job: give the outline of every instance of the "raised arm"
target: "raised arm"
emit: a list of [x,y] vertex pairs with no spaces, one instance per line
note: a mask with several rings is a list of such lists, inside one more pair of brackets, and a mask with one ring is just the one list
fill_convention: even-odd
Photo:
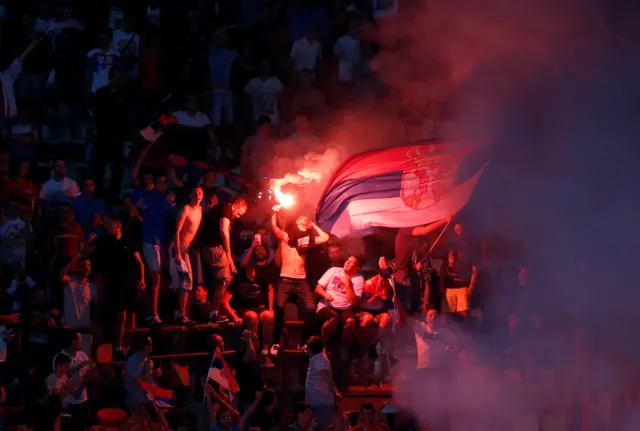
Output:
[[449,218],[443,219],[439,221],[423,226],[415,227],[412,231],[412,236],[416,237],[429,235],[431,233],[443,227],[452,220],[450,216]]
[[245,427],[258,405],[262,396],[262,390],[255,393],[255,398],[252,404],[247,408],[238,421],[238,428],[241,430],[245,429]]
[[312,227],[314,230],[316,235],[315,240],[315,244],[318,245],[325,243],[329,241],[329,235],[325,232],[318,226],[314,223],[312,223]]
[[277,214],[278,208],[274,206],[274,211],[271,217],[270,222],[270,226],[272,231],[276,237],[279,241],[287,241],[287,236],[285,232],[277,225]]
[[145,159],[148,148],[144,150],[140,153],[140,155],[132,172],[131,177],[133,183],[136,188],[140,187],[139,172],[144,159]]
[[345,273],[343,280],[346,293],[347,300],[349,301],[352,306],[357,307],[360,305],[360,298],[355,292],[352,279],[349,275]]

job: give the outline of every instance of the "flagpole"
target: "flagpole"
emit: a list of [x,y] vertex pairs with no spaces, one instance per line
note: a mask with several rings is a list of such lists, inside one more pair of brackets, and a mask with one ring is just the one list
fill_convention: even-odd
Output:
[[207,370],[207,375],[205,383],[203,387],[203,398],[202,402],[204,403],[206,398],[206,388],[209,384],[208,382],[209,378],[209,374],[215,360],[219,347],[216,347],[216,348],[213,353],[212,358],[210,362],[210,365]]
[[[431,253],[442,237],[453,220],[453,215],[447,221],[447,222],[436,239],[431,246],[428,252],[429,259],[430,259]],[[397,319],[398,311],[398,305],[396,302],[394,305],[394,321],[392,327],[392,332],[396,332],[396,324],[395,320]],[[392,285],[394,296],[396,296],[395,283]]]
[[453,217],[449,218],[449,219],[439,235],[431,246],[428,252],[429,257],[430,256],[432,251],[442,237],[446,231],[449,225],[451,224]]

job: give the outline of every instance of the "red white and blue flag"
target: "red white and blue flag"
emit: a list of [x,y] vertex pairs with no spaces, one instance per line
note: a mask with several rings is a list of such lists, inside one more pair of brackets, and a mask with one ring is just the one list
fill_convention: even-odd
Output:
[[139,382],[144,391],[148,393],[152,399],[153,403],[160,408],[171,408],[172,406],[173,391],[168,389],[161,388],[154,384],[146,382]]
[[341,165],[328,185],[320,200],[317,211],[317,222],[322,229],[339,237],[377,226],[395,228],[420,226],[452,216],[466,205],[481,175],[488,163],[484,149],[478,148],[462,150],[451,148],[440,141],[429,140],[401,146],[361,153],[350,158]]
[[219,384],[221,388],[226,389],[229,393],[230,397],[233,398],[233,394],[237,393],[240,389],[234,376],[229,366],[224,359],[220,351],[216,350],[211,362],[210,368],[207,377]]

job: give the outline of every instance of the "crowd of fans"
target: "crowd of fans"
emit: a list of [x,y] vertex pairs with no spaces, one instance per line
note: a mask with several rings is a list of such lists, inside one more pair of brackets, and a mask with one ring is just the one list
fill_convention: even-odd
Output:
[[[2,200],[0,296],[2,314],[16,317],[0,326],[0,401],[3,427],[22,425],[35,430],[65,429],[84,430],[100,422],[105,407],[125,407],[135,429],[297,430],[358,429],[467,429],[448,416],[363,404],[355,416],[338,410],[343,390],[354,382],[379,393],[396,368],[395,383],[451,371],[455,364],[479,361],[462,340],[471,334],[499,352],[506,380],[519,382],[534,353],[522,342],[546,324],[532,301],[526,268],[488,266],[485,243],[469,234],[459,218],[397,232],[395,256],[379,247],[365,247],[366,255],[356,254],[295,209],[278,208],[261,193],[262,149],[273,140],[289,139],[310,150],[321,135],[324,116],[355,100],[389,99],[382,82],[374,73],[371,61],[379,47],[363,37],[363,30],[396,11],[396,1],[169,1],[69,0],[56,2],[4,2],[1,6],[0,123],[2,127]],[[422,110],[406,109],[402,141],[437,136],[442,100],[429,100]],[[309,356],[304,388],[284,387],[274,376],[275,365],[290,350]],[[553,405],[544,405],[539,416],[513,429],[567,429],[568,419]],[[225,351],[240,391],[210,381],[209,370]],[[190,359],[154,363],[151,356],[184,347],[189,351],[205,353]],[[178,387],[168,409],[150,394],[147,385]],[[159,332],[170,324],[189,329],[187,334],[174,335],[170,342]],[[302,321],[298,343],[285,322]],[[287,406],[281,396],[285,389],[301,390]],[[224,331],[224,336],[194,329],[204,325]],[[407,355],[417,357],[416,366],[400,367]],[[289,303],[295,304],[295,319],[286,316]]]

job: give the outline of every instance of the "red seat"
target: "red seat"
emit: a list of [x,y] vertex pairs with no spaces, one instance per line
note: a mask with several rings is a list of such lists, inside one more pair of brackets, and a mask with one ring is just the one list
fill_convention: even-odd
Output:
[[99,423],[102,427],[112,427],[117,428],[122,426],[126,424],[127,418],[127,413],[121,409],[113,408],[106,408],[98,411],[97,415]]

